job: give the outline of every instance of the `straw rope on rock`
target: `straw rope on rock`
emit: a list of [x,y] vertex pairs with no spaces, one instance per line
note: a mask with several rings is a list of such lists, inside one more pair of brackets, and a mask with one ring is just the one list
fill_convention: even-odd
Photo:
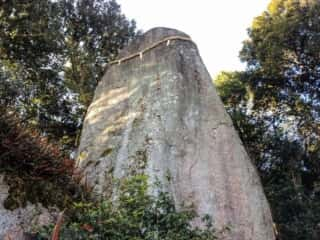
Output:
[[167,46],[169,46],[171,41],[176,40],[188,41],[193,42],[191,38],[187,37],[177,36],[169,36],[171,37],[167,37],[159,41],[158,41],[150,46],[149,46],[138,52],[137,52],[125,57],[123,57],[120,59],[115,60],[110,62],[109,65],[117,64],[121,64],[121,63],[129,60],[139,56],[141,60],[143,55],[144,54],[149,51],[162,44],[162,43],[166,43]]

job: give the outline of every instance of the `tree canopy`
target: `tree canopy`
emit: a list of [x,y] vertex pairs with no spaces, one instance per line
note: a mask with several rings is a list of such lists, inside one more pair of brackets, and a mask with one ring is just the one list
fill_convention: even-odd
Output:
[[119,50],[136,34],[134,21],[129,21],[121,12],[119,5],[114,0],[70,0],[48,1],[1,1],[0,12],[0,105],[13,108],[25,121],[34,126],[50,137],[60,141],[68,147],[73,146],[81,124],[83,115],[92,98],[96,84],[101,77],[108,62],[116,57]]
[[317,226],[320,221],[320,193],[319,189],[320,179],[320,108],[320,61],[319,57],[320,35],[319,21],[320,7],[320,2],[311,0],[271,0],[267,10],[255,18],[248,32],[250,37],[244,41],[240,56],[241,60],[247,64],[247,69],[242,72],[224,72],[219,75],[215,83],[237,129],[261,175],[267,196],[271,204],[275,222],[279,233],[279,239],[313,239]]

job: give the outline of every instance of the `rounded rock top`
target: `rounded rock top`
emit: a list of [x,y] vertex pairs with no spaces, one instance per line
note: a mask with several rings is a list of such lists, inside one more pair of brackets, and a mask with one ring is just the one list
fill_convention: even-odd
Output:
[[149,47],[149,46],[166,38],[175,36],[187,38],[190,38],[190,36],[181,31],[174,29],[162,27],[157,27],[149,30],[143,34],[134,39],[129,45],[119,52],[118,58],[122,58],[134,53],[137,52],[141,51]]

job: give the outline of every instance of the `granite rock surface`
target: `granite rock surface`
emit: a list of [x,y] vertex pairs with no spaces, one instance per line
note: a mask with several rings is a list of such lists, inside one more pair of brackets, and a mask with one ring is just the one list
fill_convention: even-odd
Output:
[[[96,88],[94,99],[87,112],[83,128],[76,166],[83,172],[82,182],[91,187],[93,192],[102,197],[109,197],[113,195],[112,179],[125,177],[139,173],[147,173],[151,185],[157,179],[161,181],[165,190],[171,194],[178,208],[182,202],[192,205],[200,216],[207,214],[211,215],[215,228],[220,231],[226,228],[231,229],[221,234],[221,239],[230,240],[275,240],[272,225],[272,219],[268,203],[264,194],[260,180],[255,168],[251,162],[213,85],[212,80],[201,58],[194,42],[182,40],[173,40],[168,43],[163,43],[138,57],[110,66]],[[149,31],[134,41],[120,53],[120,58],[141,51],[156,42],[170,36],[189,37],[176,29],[156,28]],[[198,218],[193,224],[202,225]]]

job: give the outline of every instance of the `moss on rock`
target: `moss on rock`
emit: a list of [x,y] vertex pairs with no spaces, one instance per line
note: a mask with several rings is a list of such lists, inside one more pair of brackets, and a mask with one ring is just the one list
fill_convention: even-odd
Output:
[[112,147],[108,147],[108,148],[104,150],[104,151],[101,155],[101,157],[105,157],[112,153],[113,149]]

